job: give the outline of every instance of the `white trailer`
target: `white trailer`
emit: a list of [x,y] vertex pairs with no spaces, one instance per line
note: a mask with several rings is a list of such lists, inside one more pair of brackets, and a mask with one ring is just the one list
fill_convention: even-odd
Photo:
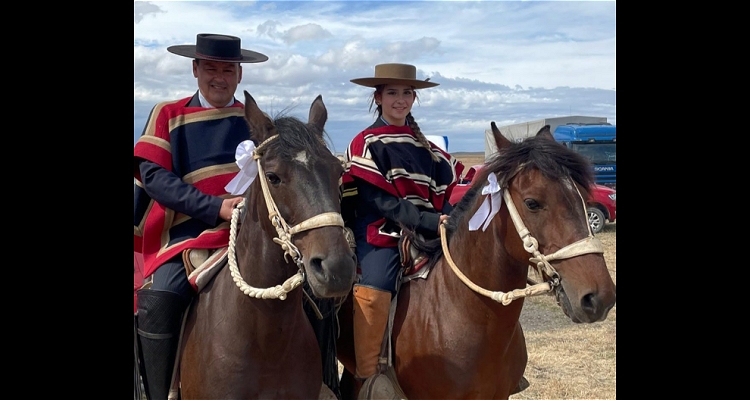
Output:
[[[569,123],[584,123],[588,124],[597,123],[607,123],[607,117],[577,116],[566,116],[564,117],[556,117],[502,126],[498,126],[501,133],[507,138],[512,141],[520,141],[529,136],[534,136],[544,125],[550,125],[550,131],[553,132],[557,126]],[[485,160],[497,151],[497,149],[491,129],[489,128],[485,130]]]

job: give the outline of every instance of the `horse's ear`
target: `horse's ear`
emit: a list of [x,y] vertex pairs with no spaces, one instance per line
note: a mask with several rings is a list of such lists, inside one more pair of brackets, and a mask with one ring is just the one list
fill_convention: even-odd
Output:
[[250,136],[256,143],[258,145],[267,139],[267,138],[276,134],[276,130],[274,124],[268,116],[260,110],[253,97],[246,91],[244,91],[245,97],[245,118],[251,129]]
[[497,149],[499,150],[502,148],[509,147],[512,143],[506,138],[502,135],[500,131],[497,127],[494,121],[491,122],[491,127],[495,141]]
[[322,95],[318,95],[315,99],[311,105],[308,119],[308,123],[310,123],[316,126],[322,134],[324,130],[324,126],[327,120],[327,110],[324,104],[322,99]]
[[554,140],[554,138],[552,134],[550,129],[550,125],[545,125],[537,132],[536,136],[543,137],[547,139],[555,141]]

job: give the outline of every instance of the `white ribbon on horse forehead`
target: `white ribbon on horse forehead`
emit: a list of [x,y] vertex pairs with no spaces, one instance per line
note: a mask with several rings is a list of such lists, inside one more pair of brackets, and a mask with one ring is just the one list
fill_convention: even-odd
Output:
[[469,231],[477,231],[481,225],[483,231],[485,231],[493,217],[499,210],[502,204],[502,199],[501,188],[494,173],[490,173],[488,176],[488,184],[482,188],[482,195],[488,195],[476,212],[469,221]]
[[239,166],[240,170],[237,174],[225,187],[226,191],[234,195],[242,195],[258,175],[258,168],[257,163],[253,159],[253,155],[256,148],[254,143],[250,140],[245,140],[238,145],[235,154],[236,164]]

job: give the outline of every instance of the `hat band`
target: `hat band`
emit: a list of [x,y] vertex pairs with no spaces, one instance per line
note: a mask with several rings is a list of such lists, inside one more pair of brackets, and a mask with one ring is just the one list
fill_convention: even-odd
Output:
[[242,60],[242,56],[236,57],[226,57],[220,56],[222,57],[217,56],[207,55],[202,53],[196,52],[196,57],[200,58],[202,57],[212,59],[238,60]]

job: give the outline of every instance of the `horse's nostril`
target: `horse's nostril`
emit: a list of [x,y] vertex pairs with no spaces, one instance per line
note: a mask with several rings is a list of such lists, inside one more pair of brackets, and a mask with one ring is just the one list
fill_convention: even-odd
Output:
[[322,258],[316,257],[312,258],[309,263],[309,267],[312,271],[308,271],[316,274],[321,274],[323,271],[322,262]]
[[595,314],[597,307],[597,297],[593,294],[589,293],[589,294],[583,296],[581,300],[581,308],[588,314]]
[[610,309],[604,304],[600,296],[594,293],[590,293],[582,297],[581,302],[581,308],[584,312],[589,321],[585,322],[594,322],[599,321],[605,319]]

